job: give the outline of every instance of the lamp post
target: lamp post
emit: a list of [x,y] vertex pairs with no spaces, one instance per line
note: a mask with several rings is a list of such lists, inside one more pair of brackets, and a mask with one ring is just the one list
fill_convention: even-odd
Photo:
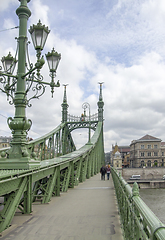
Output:
[[[7,152],[2,152],[0,160],[0,169],[28,169],[40,166],[40,162],[37,160],[34,152],[30,153],[27,144],[27,134],[31,127],[32,121],[26,117],[26,107],[31,106],[30,101],[43,95],[45,91],[46,85],[50,85],[53,98],[54,88],[60,86],[59,81],[55,82],[56,71],[62,54],[58,54],[54,49],[46,55],[46,57],[50,71],[50,75],[51,79],[50,83],[43,81],[43,77],[40,72],[41,69],[45,62],[44,58],[41,54],[50,30],[42,24],[40,20],[37,25],[34,25],[30,27],[29,31],[31,35],[33,44],[36,51],[37,60],[35,64],[30,63],[28,52],[27,25],[28,18],[31,16],[31,12],[26,4],[31,0],[19,0],[20,4],[16,11],[19,19],[19,36],[16,41],[18,45],[15,57],[12,57],[10,52],[7,57],[2,57],[3,71],[1,66],[0,69],[0,82],[3,86],[0,90],[5,93],[10,104],[14,104],[15,110],[15,114],[14,118],[10,117],[8,118],[7,122],[12,132],[11,148]],[[34,95],[28,99],[27,95],[30,90],[34,91]],[[18,63],[16,76],[14,74],[14,69],[17,63]]]
[[84,109],[84,119],[86,116],[86,110],[88,107],[89,111],[89,131],[88,140],[88,144],[91,144],[91,139],[90,141],[91,137],[91,125],[90,112],[90,104],[86,102],[82,104],[82,108]]

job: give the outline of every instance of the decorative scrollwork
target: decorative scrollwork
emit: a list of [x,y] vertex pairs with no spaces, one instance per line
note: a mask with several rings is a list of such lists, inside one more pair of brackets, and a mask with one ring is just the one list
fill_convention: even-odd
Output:
[[26,62],[26,67],[27,71],[31,72],[30,71],[33,69],[33,63],[29,63],[29,68],[27,63]]
[[90,108],[90,107],[89,103],[86,102],[82,104],[82,107],[83,109]]
[[[26,86],[23,90],[24,98],[23,96],[22,103],[30,107],[33,105],[29,102],[33,99],[37,99],[44,94],[46,87],[46,85],[49,85],[51,89],[52,96],[53,98],[54,89],[55,87],[59,87],[60,86],[59,79],[56,84],[54,80],[56,76],[56,71],[51,69],[50,73],[51,81],[50,83],[42,81],[44,80],[44,79],[42,75],[41,76],[40,71],[43,66],[45,62],[45,61],[42,55],[42,57],[37,59],[37,62],[33,65],[30,61],[28,51],[28,46],[29,42],[27,42],[26,50],[27,52],[27,62],[25,62],[25,65],[27,72],[21,75],[12,75],[12,72],[5,70],[5,72],[1,71],[2,67],[0,65],[0,82],[3,86],[0,90],[5,93],[6,93],[9,104],[15,104],[15,98],[16,86],[18,78],[19,77],[23,78],[21,79],[26,82]],[[30,89],[35,94],[31,94],[34,95],[27,99],[28,92],[30,92]],[[19,42],[19,39],[16,40]],[[17,57],[13,58],[12,59],[17,59],[15,58]],[[14,63],[16,63],[16,60],[15,61]]]
[[[31,74],[30,72],[27,79],[26,77],[26,90],[25,97],[26,97],[28,92],[31,90],[34,92],[35,92],[35,94],[27,100],[26,101],[27,106],[30,107],[33,105],[30,103],[29,102],[33,99],[39,99],[39,97],[43,95],[45,91],[46,86],[44,86],[43,82],[42,84],[43,78],[44,77],[40,74],[35,74],[35,72],[31,72]],[[33,85],[36,83],[36,84],[34,87]]]
[[45,91],[46,87],[42,82],[38,82],[40,83],[36,83],[36,85],[31,88],[35,93],[32,97],[27,100],[27,106],[30,107],[33,105],[30,103],[29,102],[33,99],[39,99],[39,97],[43,95]]
[[[9,101],[9,103],[11,106],[14,102],[14,93],[15,91],[16,79],[13,77],[11,82],[11,77],[7,76],[4,76],[1,72],[0,74],[0,84],[1,82],[3,86],[3,90],[1,87],[0,90],[3,92],[7,95],[7,101]],[[1,66],[0,68],[2,68]]]
[[0,81],[3,85],[7,82],[6,78],[7,77],[0,74],[1,78],[0,76]]

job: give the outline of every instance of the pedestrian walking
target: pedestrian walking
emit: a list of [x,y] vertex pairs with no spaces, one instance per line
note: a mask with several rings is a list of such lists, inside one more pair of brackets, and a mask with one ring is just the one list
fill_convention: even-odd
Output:
[[100,170],[101,176],[101,180],[105,180],[106,168],[103,166],[105,165],[103,165]]
[[107,180],[109,180],[111,169],[110,170],[110,165],[108,165],[106,170],[107,176]]

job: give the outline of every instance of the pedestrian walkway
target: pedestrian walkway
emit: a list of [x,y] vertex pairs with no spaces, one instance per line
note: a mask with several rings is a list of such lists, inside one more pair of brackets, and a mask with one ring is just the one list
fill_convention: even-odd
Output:
[[12,225],[9,229],[4,231],[0,240],[76,240],[123,240],[120,224],[115,192],[112,179],[103,181],[100,180],[100,173],[80,184],[73,189],[69,189],[67,193],[61,193],[61,197],[52,197],[51,203],[42,205],[38,203],[33,205],[33,213],[30,215],[15,216],[13,220]]

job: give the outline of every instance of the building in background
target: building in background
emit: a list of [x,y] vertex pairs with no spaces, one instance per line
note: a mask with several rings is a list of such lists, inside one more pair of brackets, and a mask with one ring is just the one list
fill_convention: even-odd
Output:
[[122,157],[120,152],[119,151],[115,152],[115,153],[113,157],[113,167],[117,169],[122,169]]
[[112,147],[111,155],[111,159],[110,163],[114,166],[113,162],[114,162],[115,153],[118,152],[120,153],[122,161],[122,167],[129,167],[130,163],[130,159],[129,161],[130,155],[130,146],[119,146],[118,147],[117,142],[115,146],[113,144]]
[[1,136],[0,137],[0,148],[5,148],[10,146],[10,143],[12,139],[11,137]]
[[107,152],[109,153],[105,153],[105,163],[106,165],[110,164],[110,162],[111,156],[110,158],[111,152]]
[[133,140],[130,145],[130,167],[134,167],[138,168],[139,167],[164,167],[165,155],[165,142],[162,142],[162,140],[158,138],[148,135],[146,135],[141,138],[137,140]]

